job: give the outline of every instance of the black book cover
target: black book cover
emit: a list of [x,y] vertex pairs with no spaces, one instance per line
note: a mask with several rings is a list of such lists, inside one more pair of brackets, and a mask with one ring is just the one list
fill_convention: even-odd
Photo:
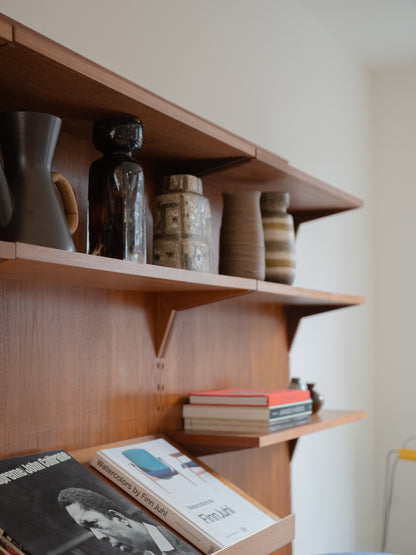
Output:
[[8,534],[31,555],[87,555],[127,553],[133,555],[156,555],[167,554],[197,555],[197,551],[65,452],[57,450],[0,460],[0,533]]

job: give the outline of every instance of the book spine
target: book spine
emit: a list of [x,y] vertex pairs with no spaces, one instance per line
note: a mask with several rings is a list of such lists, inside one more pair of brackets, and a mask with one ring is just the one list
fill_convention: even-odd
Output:
[[219,420],[215,422],[211,420],[187,418],[184,419],[184,431],[205,431],[234,432],[242,434],[259,433],[272,433],[286,428],[309,423],[310,421],[310,412],[307,412],[285,418],[279,419],[275,422],[263,424],[259,422],[257,426],[251,422],[243,421]]
[[0,545],[5,549],[8,554],[13,555],[31,555],[29,551],[23,549],[20,543],[17,542],[2,529],[0,529]]
[[310,423],[310,415],[309,413],[303,414],[296,417],[292,419],[284,420],[280,423],[274,424],[269,427],[269,432],[271,433],[288,428],[302,425]]
[[186,417],[201,418],[217,418],[232,419],[266,421],[269,419],[270,409],[267,407],[252,407],[222,406],[194,405],[186,404],[182,406],[182,415],[185,419]]
[[271,408],[265,407],[241,407],[207,406],[186,404],[182,406],[182,414],[183,418],[202,418],[259,422],[266,423],[286,418],[299,414],[303,414],[312,410],[312,401],[286,406],[279,406]]
[[277,418],[294,415],[307,412],[312,410],[312,401],[308,401],[308,402],[291,405],[286,406],[276,407],[270,410],[269,420]]
[[306,401],[310,399],[310,392],[305,390],[285,390],[279,392],[266,394],[258,396],[254,395],[223,394],[219,395],[193,392],[189,396],[189,404],[210,405],[237,406],[271,406]]
[[202,532],[188,520],[179,515],[175,512],[165,503],[154,495],[149,489],[134,481],[119,467],[110,462],[98,452],[96,452],[90,464],[128,494],[184,537],[202,551],[207,554],[212,554],[225,546],[215,541],[206,534]]

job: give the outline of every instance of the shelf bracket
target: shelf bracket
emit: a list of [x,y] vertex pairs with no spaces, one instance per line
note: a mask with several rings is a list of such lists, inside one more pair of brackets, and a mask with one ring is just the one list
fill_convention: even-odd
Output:
[[168,344],[177,312],[183,310],[232,298],[249,293],[252,290],[228,289],[226,290],[196,291],[192,292],[160,293],[156,295],[156,322],[155,349],[157,358],[164,358]]
[[351,305],[338,303],[340,304],[327,305],[293,306],[286,306],[287,324],[287,335],[288,347],[290,351],[301,320],[304,316],[305,317],[350,306]]
[[298,440],[298,438],[296,438],[288,441],[289,454],[289,458],[291,462],[292,461],[297,444]]

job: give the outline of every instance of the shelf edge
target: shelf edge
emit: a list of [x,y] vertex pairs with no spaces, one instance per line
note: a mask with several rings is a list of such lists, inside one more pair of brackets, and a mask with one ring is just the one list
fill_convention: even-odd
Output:
[[201,456],[245,449],[267,447],[276,444],[297,439],[305,435],[321,431],[342,425],[352,423],[366,418],[368,413],[364,410],[359,411],[331,410],[324,410],[319,413],[312,416],[312,422],[308,424],[294,427],[270,434],[255,434],[239,435],[230,433],[206,432],[187,432],[180,430],[165,432],[165,435],[169,436],[177,443],[181,445],[195,456]]

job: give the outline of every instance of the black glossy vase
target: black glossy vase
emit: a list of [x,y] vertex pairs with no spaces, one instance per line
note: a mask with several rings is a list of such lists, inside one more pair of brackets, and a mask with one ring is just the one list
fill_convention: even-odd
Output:
[[62,205],[66,203],[65,196],[72,204],[71,210],[75,216],[77,202],[67,181],[67,190],[60,201],[57,188],[52,179],[51,166],[61,126],[61,119],[52,115],[27,111],[0,113],[0,146],[4,167],[4,172],[0,165],[0,240],[22,242],[71,251],[75,251],[74,245]]
[[131,155],[142,146],[142,123],[134,117],[126,117],[97,121],[93,126],[93,145],[104,155],[90,166],[88,198],[88,253],[96,255],[144,263],[146,259],[146,234],[144,180],[142,168]]

